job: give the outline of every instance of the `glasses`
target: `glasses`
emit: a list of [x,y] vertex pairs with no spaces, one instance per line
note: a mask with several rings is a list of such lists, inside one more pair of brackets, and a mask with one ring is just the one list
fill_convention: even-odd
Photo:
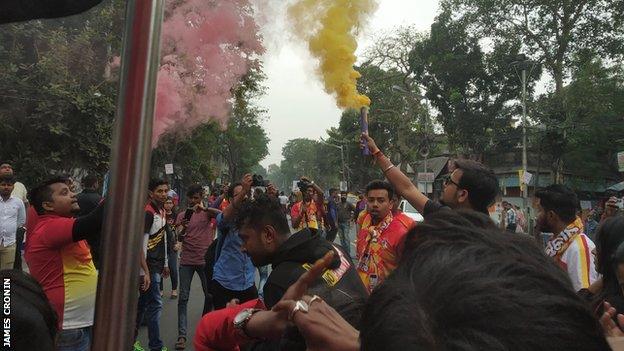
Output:
[[452,180],[451,175],[448,175],[444,177],[444,186],[449,186],[447,185],[451,184],[455,185],[458,189],[462,189],[462,188],[459,184]]

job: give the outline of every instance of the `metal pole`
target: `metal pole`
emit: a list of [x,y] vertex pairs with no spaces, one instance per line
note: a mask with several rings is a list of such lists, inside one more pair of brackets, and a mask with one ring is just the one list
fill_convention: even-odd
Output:
[[[527,124],[526,107],[526,87],[527,83],[526,64],[522,70],[522,109],[523,113],[522,122],[523,142],[522,161],[523,172],[523,176],[526,175],[527,169],[527,133],[526,128]],[[523,207],[524,213],[528,215],[528,184],[524,184],[523,191]]]
[[[340,149],[341,154],[342,172],[342,181],[345,182],[346,182],[346,171],[344,155],[343,147],[341,144]],[[346,184],[347,186],[348,189],[348,184]]]
[[146,200],[146,191],[151,152],[151,141],[157,72],[159,61],[160,36],[164,0],[128,0],[125,22],[123,61],[111,164],[111,182],[107,204],[107,216],[102,239],[102,266],[98,284],[95,314],[94,336],[92,344],[92,351],[106,351],[129,350],[133,344],[138,296],[139,253],[141,249],[144,217],[143,207]]

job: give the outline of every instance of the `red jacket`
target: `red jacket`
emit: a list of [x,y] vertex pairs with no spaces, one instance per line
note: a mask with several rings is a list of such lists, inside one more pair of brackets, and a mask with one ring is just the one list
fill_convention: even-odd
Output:
[[202,318],[197,326],[193,342],[196,351],[240,351],[239,344],[246,341],[240,337],[233,325],[233,321],[236,315],[245,308],[253,308],[266,309],[263,303],[259,298],[234,307],[222,309],[205,314]]

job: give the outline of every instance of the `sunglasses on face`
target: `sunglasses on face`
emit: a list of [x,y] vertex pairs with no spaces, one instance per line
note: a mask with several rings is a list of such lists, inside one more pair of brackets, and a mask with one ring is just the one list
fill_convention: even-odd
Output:
[[462,189],[462,188],[459,184],[452,180],[451,175],[446,175],[444,178],[444,186],[447,186],[451,184],[455,185],[458,189]]

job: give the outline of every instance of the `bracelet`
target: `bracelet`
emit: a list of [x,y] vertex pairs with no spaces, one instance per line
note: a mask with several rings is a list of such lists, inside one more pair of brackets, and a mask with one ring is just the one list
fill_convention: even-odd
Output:
[[381,151],[379,148],[376,152],[372,153],[373,158],[374,157],[378,157],[376,156],[381,153]]
[[386,173],[391,169],[395,167],[396,166],[392,164],[385,169],[383,171],[384,175]]

